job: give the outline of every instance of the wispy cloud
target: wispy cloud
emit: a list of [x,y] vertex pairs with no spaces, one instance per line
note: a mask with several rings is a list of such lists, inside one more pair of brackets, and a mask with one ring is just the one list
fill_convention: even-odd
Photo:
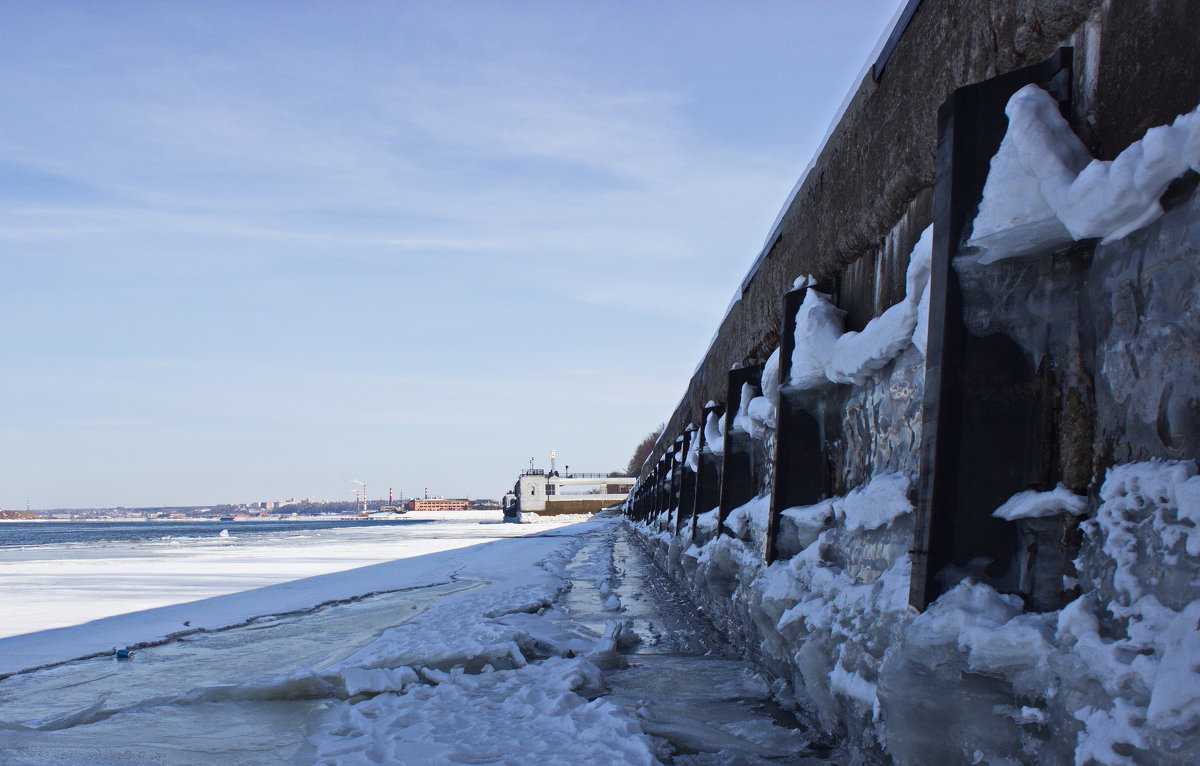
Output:
[[[797,84],[831,62],[845,64],[847,83],[861,62],[844,60],[848,42],[808,28],[838,14],[805,5],[675,4],[360,4],[333,12],[326,3],[245,6],[218,2],[202,4],[12,5],[0,8],[0,102],[7,105],[0,143],[0,336],[10,367],[0,379],[0,396],[24,403],[6,428],[20,432],[0,454],[41,487],[50,470],[99,471],[54,456],[104,454],[105,438],[120,439],[128,463],[180,461],[173,480],[194,482],[192,464],[231,476],[258,466],[339,477],[400,468],[447,484],[463,474],[445,458],[479,442],[492,446],[471,473],[502,484],[514,453],[541,454],[544,439],[607,468],[673,404],[806,158],[798,134],[821,134],[827,116]],[[858,33],[862,8],[854,3],[838,34]],[[880,30],[866,27],[855,45],[868,50]],[[105,462],[118,485],[125,465]],[[230,444],[242,452],[243,464],[229,462]],[[401,436],[420,432],[419,450]]]

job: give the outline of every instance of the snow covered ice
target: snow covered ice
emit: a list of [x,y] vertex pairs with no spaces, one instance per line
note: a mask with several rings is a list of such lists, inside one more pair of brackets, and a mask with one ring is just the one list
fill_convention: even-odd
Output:
[[[379,579],[364,589],[364,567],[473,545],[499,537],[527,534],[529,527],[500,524],[492,515],[426,512],[411,514],[413,524],[239,535],[235,526],[230,538],[190,537],[137,542],[115,542],[87,545],[43,545],[5,551],[0,558],[0,639],[8,638],[0,655],[0,674],[187,631],[225,627],[264,614],[308,609],[322,603],[351,598],[379,590],[387,565],[379,571]],[[140,612],[136,625],[120,615]]]
[[225,599],[236,605],[223,613],[233,624],[162,640],[156,613],[174,613],[188,604],[105,618],[106,630],[151,640],[124,662],[106,656],[70,662],[80,629],[62,628],[0,640],[0,651],[14,670],[8,647],[39,641],[56,657],[38,656],[43,668],[0,680],[0,748],[7,764],[522,763],[709,763],[806,762],[820,750],[775,707],[766,683],[687,608],[664,609],[674,597],[642,572],[618,516],[568,524],[477,525],[476,536],[519,530],[521,536],[400,559],[292,583],[318,600],[337,589],[347,602],[241,620],[247,598],[267,610],[280,585],[207,600],[214,616]]

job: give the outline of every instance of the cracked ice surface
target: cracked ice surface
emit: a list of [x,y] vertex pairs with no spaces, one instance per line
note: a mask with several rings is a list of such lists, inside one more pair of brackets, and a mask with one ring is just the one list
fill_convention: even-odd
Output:
[[[617,567],[613,551],[619,519],[608,517],[520,537],[357,570],[362,591],[386,589],[383,593],[306,612],[266,618],[233,629],[198,633],[136,651],[131,661],[91,658],[0,680],[0,748],[6,764],[64,764],[479,763],[710,763],[811,762],[801,754],[809,738],[757,709],[770,704],[768,687],[744,663],[704,655],[707,628],[663,620],[645,593],[656,588],[629,562]],[[438,570],[437,583],[403,589],[406,570],[423,578]],[[659,704],[652,692],[675,683],[676,706]],[[670,682],[686,666],[688,679]]]
[[[565,519],[537,521],[535,525],[502,524],[497,517],[428,513],[414,513],[404,525],[330,530],[299,530],[260,534],[235,533],[229,537],[190,537],[134,542],[41,545],[0,550],[0,675],[180,634],[241,624],[263,615],[307,610],[319,605],[391,589],[396,560],[405,560],[403,587],[426,586],[445,580],[444,566],[418,574],[422,554],[451,550],[566,523]],[[140,611],[137,621],[126,615]]]
[[[528,737],[538,727],[566,761],[651,763],[649,739],[638,734],[636,718],[617,706],[594,700],[600,671],[589,659],[568,657],[548,664],[536,661],[551,655],[583,653],[596,642],[564,631],[538,615],[563,587],[562,569],[591,525],[563,526],[553,537],[534,535],[396,563],[387,571],[375,566],[357,570],[361,592],[404,585],[405,568],[423,579],[440,563],[440,579],[452,583],[423,590],[387,593],[360,601],[141,649],[128,662],[94,658],[0,681],[0,745],[7,763],[286,763],[299,751],[313,757],[306,762],[452,763],[456,754],[483,747],[462,732],[447,728],[444,736],[459,741],[450,750],[410,753],[405,743],[429,727],[438,728],[451,700],[474,699],[473,727],[480,735],[510,728],[519,743],[522,730],[513,721],[524,714]],[[391,726],[387,711],[401,711],[409,728]],[[385,746],[405,756],[375,760]],[[505,694],[514,683],[530,690],[525,696]],[[540,718],[575,711],[545,723]],[[361,721],[378,723],[367,733]],[[353,736],[348,721],[360,721]]]

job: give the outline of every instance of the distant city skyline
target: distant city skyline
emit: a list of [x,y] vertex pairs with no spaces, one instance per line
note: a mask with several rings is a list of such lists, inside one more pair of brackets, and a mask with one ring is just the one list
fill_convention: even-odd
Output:
[[764,2],[265,3],[53,2],[0,5],[0,88],[5,126],[0,136],[0,334],[5,360],[0,395],[8,405],[0,425],[0,509],[224,504],[268,497],[353,498],[354,479],[373,487],[430,487],[447,496],[499,497],[531,460],[598,472],[618,470],[679,397],[776,215],[902,1]]
[[[41,508],[0,508],[0,512],[28,510],[35,513],[66,512],[117,512],[171,510],[185,510],[190,511],[220,509],[238,509],[275,512],[307,506],[345,506],[358,507],[363,504],[362,498],[294,498],[269,500],[258,499],[216,504],[181,504],[133,506],[88,506]],[[431,494],[427,497],[416,495],[371,497],[365,499],[369,510],[377,511],[382,507],[410,503],[415,500],[442,501],[461,501],[475,503],[497,503],[497,510],[501,509],[497,497],[449,496]]]

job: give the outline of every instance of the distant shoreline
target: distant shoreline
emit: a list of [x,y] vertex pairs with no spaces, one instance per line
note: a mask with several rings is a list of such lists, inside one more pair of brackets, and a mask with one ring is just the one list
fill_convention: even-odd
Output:
[[323,520],[332,521],[375,520],[395,520],[409,518],[408,514],[374,514],[368,517],[340,514],[326,514],[328,515],[282,516],[261,516],[238,518],[232,520],[210,517],[150,518],[142,516],[120,517],[103,517],[80,519],[37,518],[33,519],[0,519],[0,523],[96,523],[102,522],[149,523],[153,522],[170,523],[206,523],[280,522],[293,521],[314,521]]

